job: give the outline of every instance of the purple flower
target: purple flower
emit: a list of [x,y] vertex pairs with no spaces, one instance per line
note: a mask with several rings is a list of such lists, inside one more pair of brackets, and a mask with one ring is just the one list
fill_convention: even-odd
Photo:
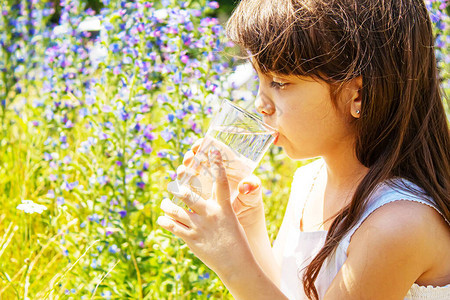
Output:
[[128,120],[129,118],[129,114],[124,110],[120,112],[120,116],[119,114],[121,120],[124,121]]
[[185,26],[186,30],[191,31],[195,30],[194,29],[194,26],[192,22],[190,21],[186,23]]
[[63,181],[65,182],[61,185],[61,189],[66,191],[70,191],[74,189],[79,184],[78,181],[77,181],[70,183],[66,182],[68,181]]
[[209,3],[208,1],[208,5],[211,9],[215,9],[219,8],[219,3],[216,1],[210,1]]
[[57,205],[61,205],[65,204],[65,199],[62,197],[57,197]]
[[105,140],[109,139],[109,135],[104,132],[100,132],[98,135],[99,139],[101,140]]
[[108,182],[108,177],[105,175],[101,176],[100,175],[97,179],[97,180],[100,185],[106,185]]
[[119,66],[115,66],[113,70],[113,74],[117,76],[118,75],[121,73],[121,67]]
[[173,83],[178,84],[182,83],[182,73],[180,72],[175,73],[172,77]]
[[119,247],[118,249],[117,245],[114,244],[110,246],[108,250],[110,253],[115,254],[118,252],[119,252]]
[[117,53],[120,49],[120,47],[118,43],[114,43],[110,45],[110,49],[113,53]]
[[214,25],[211,29],[215,34],[219,34],[221,32],[222,28],[222,26],[220,25]]
[[92,261],[91,266],[93,269],[97,268],[98,264],[97,265],[97,260],[94,258]]
[[187,113],[183,110],[178,110],[180,109],[176,110],[175,114],[177,118],[181,120],[185,117]]
[[144,130],[143,134],[148,140],[153,141],[155,139],[155,135],[150,131],[154,129],[153,128],[151,125],[147,125]]
[[158,103],[162,104],[165,103],[170,102],[170,101],[169,97],[165,94],[159,94],[157,97],[157,99]]
[[99,223],[99,215],[95,213],[92,215],[88,216],[88,219],[89,221]]
[[166,128],[160,133],[161,139],[162,137],[164,141],[167,142],[174,138],[176,136],[175,133],[168,128]]
[[188,145],[192,145],[194,141],[193,138],[188,136],[189,137],[185,137],[181,142],[183,144]]
[[68,120],[65,125],[65,128],[72,128],[74,125],[71,120]]
[[54,190],[48,190],[47,195],[48,198],[54,199],[55,198],[55,194]]
[[53,159],[51,154],[50,154],[46,152],[44,154],[44,159],[45,161],[49,161]]
[[139,182],[137,182],[137,184],[138,188],[143,189],[145,188],[145,183],[141,181]]
[[182,55],[180,58],[181,62],[184,62],[182,63],[187,64],[189,61],[189,57],[186,55]]
[[123,218],[127,215],[127,211],[126,210],[122,210],[118,212],[121,218]]
[[153,150],[153,149],[149,143],[144,143],[144,144],[143,148],[145,153],[148,154],[150,154]]

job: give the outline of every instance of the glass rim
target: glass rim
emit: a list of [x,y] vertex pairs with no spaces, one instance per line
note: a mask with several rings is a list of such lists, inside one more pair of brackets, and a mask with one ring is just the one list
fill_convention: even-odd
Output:
[[258,116],[253,114],[249,112],[243,108],[232,102],[231,100],[227,99],[223,99],[222,105],[224,103],[226,103],[230,105],[241,112],[248,117],[256,121],[263,126],[272,131],[274,132],[272,133],[277,133],[276,129],[271,126],[267,124]]

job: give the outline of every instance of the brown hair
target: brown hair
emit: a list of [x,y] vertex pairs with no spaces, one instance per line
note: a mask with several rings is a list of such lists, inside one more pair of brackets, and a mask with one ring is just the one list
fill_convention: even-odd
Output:
[[318,294],[314,282],[326,258],[331,255],[343,237],[355,225],[365,209],[367,200],[378,184],[395,177],[405,178],[423,189],[424,193],[435,201],[435,205],[446,219],[450,220],[450,142],[449,129],[444,109],[434,53],[431,21],[423,0],[273,0],[242,0],[227,23],[227,35],[235,43],[246,49],[262,71],[288,75],[310,76],[318,78],[338,87],[348,80],[360,75],[363,79],[361,117],[355,122],[356,138],[355,150],[358,160],[370,170],[357,188],[350,204],[337,214],[328,232],[325,244],[306,269],[303,278],[304,291],[308,297],[318,299]]

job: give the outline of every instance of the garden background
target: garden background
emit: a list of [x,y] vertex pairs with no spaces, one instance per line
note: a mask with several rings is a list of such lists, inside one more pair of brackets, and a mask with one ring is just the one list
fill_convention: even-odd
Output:
[[[194,141],[202,135],[221,98],[230,98],[246,107],[251,107],[258,83],[252,74],[244,78],[232,74],[241,62],[228,55],[237,52],[226,39],[222,26],[234,5],[234,1],[208,1],[202,0],[180,1],[69,1],[5,0],[1,2],[0,30],[0,206],[0,299],[227,299],[231,297],[217,277],[192,254],[182,241],[157,227],[156,220],[162,213],[159,206],[162,199],[169,196],[165,186],[176,177],[175,170]],[[262,179],[268,229],[272,241],[281,222],[289,192],[292,175],[301,162],[290,162],[279,148],[273,146],[255,172]],[[449,31],[450,27],[448,1],[426,1],[435,27],[436,50],[443,88],[448,92],[450,85]]]

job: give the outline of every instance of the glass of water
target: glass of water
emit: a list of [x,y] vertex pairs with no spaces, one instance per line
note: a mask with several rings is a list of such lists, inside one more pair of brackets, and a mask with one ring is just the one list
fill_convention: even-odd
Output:
[[[197,195],[205,199],[209,199],[212,197],[213,185],[215,179],[211,171],[208,156],[211,147],[218,149],[221,153],[229,184],[232,202],[238,195],[238,185],[240,181],[252,173],[278,134],[273,128],[263,122],[256,116],[248,112],[230,101],[225,99],[220,108],[213,118],[204,138],[197,152],[183,175],[174,182],[179,191],[180,185],[186,185]],[[173,202],[179,205],[181,201],[174,197]]]

